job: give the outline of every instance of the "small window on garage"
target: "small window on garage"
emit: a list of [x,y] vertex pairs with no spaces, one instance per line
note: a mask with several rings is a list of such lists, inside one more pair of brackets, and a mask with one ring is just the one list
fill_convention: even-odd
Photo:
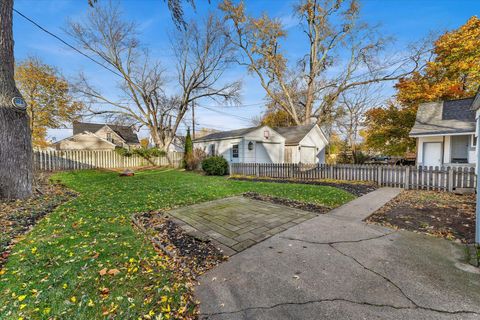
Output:
[[234,158],[238,158],[239,156],[239,148],[238,144],[236,144],[232,146],[232,157]]
[[215,148],[215,144],[211,144],[210,147],[210,154],[211,156],[215,156],[215,150],[216,152]]

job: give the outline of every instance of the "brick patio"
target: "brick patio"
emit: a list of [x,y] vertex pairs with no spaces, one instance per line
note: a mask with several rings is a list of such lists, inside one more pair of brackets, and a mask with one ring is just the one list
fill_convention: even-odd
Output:
[[177,223],[190,234],[199,237],[209,237],[226,255],[230,256],[247,248],[271,236],[316,216],[316,214],[276,204],[245,198],[240,196],[217,200],[172,210],[167,213],[177,219]]

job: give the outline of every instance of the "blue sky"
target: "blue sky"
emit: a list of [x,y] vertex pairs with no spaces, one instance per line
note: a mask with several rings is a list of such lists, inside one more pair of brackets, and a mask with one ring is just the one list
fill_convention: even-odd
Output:
[[[431,32],[441,32],[456,28],[465,23],[469,17],[480,14],[480,1],[476,0],[361,0],[361,19],[372,25],[378,25],[383,35],[394,37],[395,43],[389,50],[403,52],[409,43],[423,38]],[[115,97],[116,93],[115,85],[116,77],[65,46],[57,40],[41,31],[19,16],[14,14],[15,57],[18,61],[30,56],[40,57],[44,62],[55,66],[67,77],[73,77],[81,71],[87,74],[96,86],[111,97]],[[235,66],[224,76],[228,79],[242,79],[243,83],[241,107],[222,107],[208,101],[202,102],[206,106],[214,106],[222,112],[236,115],[230,116],[200,108],[196,109],[196,117],[200,127],[208,127],[223,130],[250,126],[251,122],[246,120],[258,115],[264,110],[263,105],[264,93],[256,78],[248,74],[245,69]],[[174,27],[165,3],[161,0],[120,0],[126,18],[137,22],[141,32],[141,39],[150,49],[153,57],[160,60],[167,66],[172,65],[172,55],[169,48],[168,34]],[[71,41],[64,31],[67,21],[81,19],[88,10],[87,0],[15,0],[15,8],[52,32]],[[288,35],[283,45],[287,52],[288,57],[295,59],[303,55],[305,51],[304,38],[292,14],[292,6],[298,1],[294,0],[245,0],[246,8],[249,13],[256,15],[266,12],[269,16],[281,19],[288,31]],[[187,19],[198,19],[217,8],[218,1],[196,0],[198,10],[194,11],[189,7],[185,7]],[[49,130],[50,136],[59,139],[69,135],[71,130]],[[392,83],[386,85],[383,91],[386,95],[393,93]],[[141,135],[145,136],[147,132],[142,130]],[[182,126],[180,133],[184,131]]]

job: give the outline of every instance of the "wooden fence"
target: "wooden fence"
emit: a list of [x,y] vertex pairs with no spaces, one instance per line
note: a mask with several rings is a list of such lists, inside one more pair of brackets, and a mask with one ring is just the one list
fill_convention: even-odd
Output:
[[381,186],[398,187],[408,189],[421,189],[447,191],[452,191],[458,188],[475,188],[477,180],[474,167],[431,167],[372,165],[329,165],[323,164],[319,165],[297,164],[246,164],[232,164],[230,167],[230,175],[236,175],[286,179],[307,180],[330,179],[336,180],[357,181],[365,181],[374,182]]
[[170,152],[165,156],[157,157],[153,157],[149,159],[144,158],[138,155],[133,155],[129,157],[123,156],[112,150],[92,151],[94,150],[76,150],[54,151],[48,151],[36,150],[34,153],[34,170],[41,171],[77,170],[96,168],[132,168],[146,166],[167,166],[180,167],[183,157],[183,153],[174,152]]

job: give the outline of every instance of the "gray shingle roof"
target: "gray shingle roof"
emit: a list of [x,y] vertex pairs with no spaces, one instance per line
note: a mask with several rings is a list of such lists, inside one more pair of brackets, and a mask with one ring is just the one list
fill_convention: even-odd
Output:
[[107,124],[91,123],[77,122],[73,122],[73,135],[86,131],[94,133],[101,129],[106,125],[111,128],[114,132],[124,139],[127,144],[138,144],[139,140],[137,134],[133,130],[131,126],[127,126]]
[[309,125],[298,126],[286,127],[282,127],[274,128],[275,131],[282,135],[282,136],[286,138],[285,145],[295,145],[299,144],[302,139],[308,134],[315,125],[316,124],[313,124]]
[[263,126],[258,126],[256,127],[252,127],[240,129],[226,131],[216,132],[202,137],[194,140],[196,142],[211,140],[214,140],[225,139],[244,136],[250,132],[262,127]]
[[477,111],[476,110],[480,109],[480,85],[477,91],[476,95],[474,99],[474,102],[472,104],[472,110],[473,110]]
[[475,131],[475,112],[471,108],[474,98],[469,98],[465,99],[453,100],[448,101],[425,103],[420,105],[417,112],[415,124],[410,132],[410,136],[415,136],[439,134],[470,133]]

